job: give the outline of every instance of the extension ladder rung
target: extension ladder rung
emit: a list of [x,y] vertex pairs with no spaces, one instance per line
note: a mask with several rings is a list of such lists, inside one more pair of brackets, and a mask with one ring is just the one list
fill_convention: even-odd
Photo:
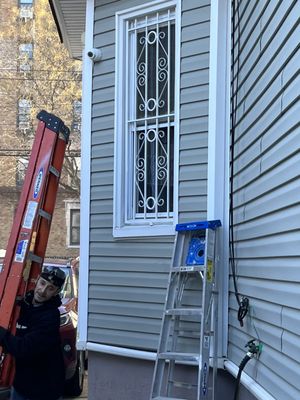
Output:
[[164,352],[158,354],[158,358],[162,360],[171,360],[189,362],[197,362],[201,359],[200,358],[199,354],[193,353],[172,352]]
[[39,264],[42,264],[43,262],[43,258],[29,251],[27,258],[28,260],[33,261]]
[[57,177],[60,177],[60,173],[54,166],[50,166],[49,171],[51,173]]
[[52,217],[52,214],[49,213],[44,210],[40,209],[39,211],[39,215],[44,218],[48,220],[49,221],[51,221]]
[[183,316],[201,316],[202,314],[202,308],[172,308],[174,309],[170,309],[166,310],[166,315]]

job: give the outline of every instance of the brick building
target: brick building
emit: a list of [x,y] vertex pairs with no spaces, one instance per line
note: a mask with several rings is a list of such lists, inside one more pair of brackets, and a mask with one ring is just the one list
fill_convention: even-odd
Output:
[[[33,74],[38,68],[34,66],[35,58],[35,52],[38,47],[35,43],[32,33],[34,27],[35,13],[35,5],[33,0],[8,0],[0,3],[0,23],[1,27],[0,46],[0,227],[0,248],[5,250],[19,199],[35,132],[35,119],[32,113],[39,107],[39,103],[33,110],[30,91],[36,90],[36,82],[31,81]],[[46,255],[50,257],[68,258],[78,256],[79,252],[79,185],[76,189],[70,182],[69,170],[65,166],[62,181],[58,193]],[[78,161],[80,156],[80,98],[73,105],[73,113],[59,115],[56,110],[49,109],[41,102],[41,107],[60,116],[71,129],[71,137],[76,136],[66,157],[76,157],[75,165],[79,165]],[[46,18],[53,18],[50,10],[45,8]],[[40,8],[43,4],[48,8],[48,2],[39,1]],[[76,91],[81,86],[78,79]],[[23,34],[28,30],[28,36]],[[26,95],[23,90],[26,85]],[[60,64],[59,68],[65,68]],[[49,71],[47,76],[51,76]]]

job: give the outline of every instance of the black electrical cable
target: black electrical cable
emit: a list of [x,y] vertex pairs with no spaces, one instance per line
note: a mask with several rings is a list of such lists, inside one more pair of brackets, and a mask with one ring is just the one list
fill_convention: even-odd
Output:
[[240,380],[242,372],[249,360],[252,358],[249,353],[247,353],[241,362],[239,366],[239,369],[238,374],[236,379],[236,383],[234,396],[234,400],[238,400],[239,390],[240,384]]
[[[233,193],[234,189],[233,185],[234,171],[234,158],[235,138],[236,116],[238,101],[238,93],[240,62],[240,24],[239,5],[239,1],[233,0],[232,5],[232,38],[231,61],[231,73],[232,77],[231,86],[231,135],[230,180],[230,204],[229,208],[230,242],[230,260],[235,296],[239,307],[237,317],[242,327],[243,325],[243,320],[248,312],[249,302],[248,298],[244,297],[240,299],[238,291],[236,275],[236,265],[234,243],[234,236],[233,232],[234,222],[233,216],[234,212],[233,201]],[[236,67],[236,75],[234,74],[235,66],[235,47],[237,48]],[[237,40],[235,40],[236,34],[237,36]],[[236,16],[237,18],[237,25],[236,22]]]
[[259,343],[254,339],[250,340],[249,340],[245,347],[246,347],[250,348],[242,360],[239,366],[239,370],[237,376],[235,388],[234,399],[232,400],[238,400],[239,391],[241,375],[243,370],[246,366],[247,362],[255,356],[259,357],[260,353],[262,349],[262,345],[259,341]]

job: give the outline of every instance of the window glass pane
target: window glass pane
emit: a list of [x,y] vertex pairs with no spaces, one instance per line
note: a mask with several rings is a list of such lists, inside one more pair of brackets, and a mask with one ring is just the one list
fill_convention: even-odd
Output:
[[82,106],[82,102],[79,100],[75,100],[73,103],[73,122],[72,127],[74,131],[80,131],[81,129],[81,122]]
[[29,161],[27,159],[21,158],[17,160],[16,175],[16,182],[17,186],[22,186],[24,182],[25,176],[27,169]]
[[33,57],[33,47],[32,43],[22,43],[24,44],[20,44],[19,49],[21,58],[22,57],[26,57],[28,59],[32,59]]
[[18,103],[18,125],[19,129],[23,130],[27,130],[31,128],[31,103],[29,100],[25,99],[20,99]]
[[140,131],[136,133],[136,144],[137,148],[135,177],[136,187],[136,198],[137,212],[141,218],[146,214],[149,216],[155,212],[159,214],[173,211],[173,178],[174,128],[162,127],[160,128],[150,128],[146,131]]
[[70,245],[79,245],[80,241],[80,210],[78,209],[72,209],[74,210],[70,210]]
[[156,26],[137,32],[137,48],[136,52],[137,62],[137,75],[136,79],[137,93],[136,112],[137,118],[145,118],[150,116],[161,115],[174,112],[174,71],[175,53],[174,55],[175,33],[174,24],[167,26]]

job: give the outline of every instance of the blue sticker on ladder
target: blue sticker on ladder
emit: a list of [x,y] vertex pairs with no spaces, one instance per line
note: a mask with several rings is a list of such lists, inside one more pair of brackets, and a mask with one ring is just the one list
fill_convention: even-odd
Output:
[[41,167],[36,178],[35,184],[34,186],[34,190],[33,197],[35,200],[38,196],[39,192],[41,188],[43,177],[43,168]]
[[188,253],[186,259],[186,265],[204,265],[205,245],[205,240],[200,238],[192,238],[189,245]]
[[207,365],[205,362],[203,368],[203,373],[202,388],[202,392],[205,397],[207,393],[207,386],[208,370]]

